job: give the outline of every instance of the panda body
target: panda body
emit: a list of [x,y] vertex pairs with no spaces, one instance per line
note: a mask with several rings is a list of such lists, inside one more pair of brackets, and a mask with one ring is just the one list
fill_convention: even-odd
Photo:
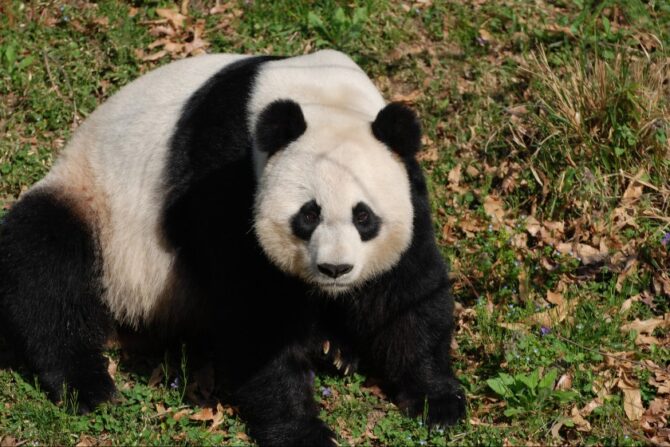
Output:
[[84,411],[108,399],[115,388],[105,369],[101,350],[106,335],[115,324],[156,329],[189,339],[214,333],[235,336],[235,342],[213,347],[218,377],[227,387],[254,435],[262,444],[332,445],[332,433],[317,417],[308,374],[324,339],[338,347],[337,357],[350,353],[365,369],[388,379],[388,393],[412,413],[423,411],[425,397],[435,401],[434,422],[451,423],[463,414],[464,400],[449,363],[453,302],[449,294],[445,266],[434,242],[425,182],[414,156],[419,146],[420,130],[414,114],[399,104],[387,105],[369,78],[350,58],[336,51],[323,51],[293,58],[228,55],[208,55],[176,62],[152,71],[120,90],[84,121],[45,178],[30,189],[12,209],[0,229],[0,316],[10,335],[51,396],[58,400],[64,382],[75,392]]

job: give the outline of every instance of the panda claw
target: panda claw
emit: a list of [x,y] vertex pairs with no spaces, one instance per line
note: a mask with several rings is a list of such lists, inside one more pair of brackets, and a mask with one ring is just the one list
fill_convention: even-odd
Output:
[[343,374],[345,375],[345,376],[349,374],[350,369],[350,365],[347,365],[345,369]]
[[330,344],[329,340],[325,340],[323,343],[323,351],[324,355],[327,355],[329,353],[330,349]]

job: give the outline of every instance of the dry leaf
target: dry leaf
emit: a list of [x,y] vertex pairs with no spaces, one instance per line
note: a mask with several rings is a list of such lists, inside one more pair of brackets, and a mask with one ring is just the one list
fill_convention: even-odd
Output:
[[108,373],[113,380],[116,374],[118,365],[117,364],[111,357],[107,356],[104,356],[107,358],[108,362],[108,367],[107,369]]
[[581,261],[583,265],[590,265],[602,261],[607,257],[608,253],[606,250],[602,251],[586,244],[578,243],[560,243],[556,248],[560,253],[572,255]]
[[628,312],[630,309],[633,303],[639,301],[640,299],[640,295],[638,294],[625,300],[622,304],[619,311],[620,314],[624,314]]
[[482,28],[479,31],[479,36],[481,40],[485,43],[490,43],[494,41],[493,36],[486,29]]
[[634,421],[640,420],[645,410],[641,398],[641,392],[638,386],[630,382],[624,378],[620,378],[617,384],[618,388],[622,390],[624,394],[624,410],[629,420]]
[[189,415],[192,411],[191,409],[182,409],[174,414],[172,417],[175,421],[178,421],[185,416]]
[[559,379],[555,387],[555,389],[564,390],[568,390],[572,388],[572,375],[569,373],[564,373]]
[[167,411],[165,407],[162,403],[157,403],[156,406],[156,411],[159,416],[160,416],[166,413]]
[[529,328],[526,324],[520,323],[511,323],[501,322],[503,323],[498,323],[498,326],[509,330],[527,333],[529,332]]
[[525,302],[529,300],[530,296],[530,290],[529,286],[528,275],[525,268],[521,267],[519,270],[518,276],[519,290],[519,294],[521,301]]
[[547,290],[546,300],[550,303],[559,306],[564,305],[564,299],[562,294],[553,292]]
[[583,418],[576,406],[574,406],[571,411],[571,418],[574,423],[577,430],[583,432],[591,432],[591,427],[589,422]]
[[539,234],[542,227],[535,217],[531,216],[529,216],[526,220],[526,230],[531,236],[535,237]]
[[489,195],[485,198],[483,206],[486,213],[491,219],[494,224],[499,224],[503,223],[504,213],[503,205],[503,201],[498,197]]
[[157,8],[156,11],[157,15],[166,19],[170,22],[173,27],[178,29],[183,28],[184,22],[186,17],[175,10],[167,8]]
[[647,319],[643,321],[636,319],[632,322],[621,326],[621,331],[635,331],[639,334],[644,334],[651,335],[657,327],[667,327],[670,320],[658,318]]
[[448,176],[448,180],[451,187],[452,185],[456,187],[458,186],[461,180],[461,171],[462,167],[460,163],[453,168],[449,171]]
[[149,61],[149,62],[158,60],[160,59],[168,53],[166,50],[162,50],[155,53],[148,55],[142,57],[141,60],[144,61]]
[[201,410],[190,416],[189,415],[189,419],[193,420],[206,421],[210,421],[215,419],[214,413],[211,408],[202,408]]
[[569,301],[563,301],[562,304],[545,311],[543,311],[532,315],[526,320],[530,324],[534,324],[546,327],[552,327],[556,324],[564,320],[568,315],[576,306],[578,300],[574,299]]
[[97,442],[95,438],[91,436],[86,435],[82,435],[79,440],[79,441],[76,445],[76,447],[91,447],[97,445]]

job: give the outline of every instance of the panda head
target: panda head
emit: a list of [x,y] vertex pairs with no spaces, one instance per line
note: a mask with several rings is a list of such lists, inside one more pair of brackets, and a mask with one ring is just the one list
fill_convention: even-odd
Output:
[[255,125],[255,147],[270,156],[260,176],[255,202],[255,231],[261,246],[267,255],[281,270],[298,277],[333,295],[348,291],[362,285],[368,280],[394,267],[410,244],[413,232],[413,211],[410,185],[403,158],[415,156],[420,144],[420,126],[413,112],[400,104],[392,103],[381,110],[373,121],[351,111],[307,105],[302,108],[292,100],[282,100],[271,103],[260,114]]

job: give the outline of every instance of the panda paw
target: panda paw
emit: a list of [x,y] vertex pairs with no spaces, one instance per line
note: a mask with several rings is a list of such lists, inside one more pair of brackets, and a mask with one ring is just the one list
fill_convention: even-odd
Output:
[[463,390],[459,387],[453,392],[442,395],[438,397],[411,397],[400,395],[397,399],[398,406],[412,417],[420,416],[424,417],[427,423],[432,426],[453,426],[466,415],[466,399]]
[[336,447],[339,445],[336,440],[336,435],[325,423],[318,419],[316,419],[303,433],[300,438],[295,441],[296,442],[291,445],[309,447],[313,446],[318,447]]
[[88,371],[90,372],[81,372],[65,376],[59,373],[49,372],[41,374],[40,381],[46,389],[50,398],[55,402],[64,401],[75,412],[79,414],[86,414],[92,412],[96,407],[105,402],[112,400],[116,394],[116,390],[113,379],[105,372]]
[[345,376],[354,374],[358,369],[359,359],[349,350],[335,341],[325,340],[322,344],[322,358],[326,364],[329,364],[335,367],[338,372]]

